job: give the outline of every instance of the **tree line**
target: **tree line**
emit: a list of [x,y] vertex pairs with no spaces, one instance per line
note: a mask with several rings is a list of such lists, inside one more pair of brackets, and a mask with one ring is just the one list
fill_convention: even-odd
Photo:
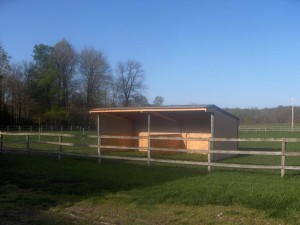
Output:
[[[51,125],[83,125],[87,126],[93,122],[88,112],[89,109],[98,107],[139,106],[145,106],[149,104],[147,97],[143,94],[146,88],[145,81],[145,72],[141,64],[135,60],[127,60],[123,62],[119,61],[114,70],[109,63],[105,55],[100,51],[92,47],[85,47],[79,53],[75,49],[67,40],[63,39],[52,46],[43,44],[38,44],[33,47],[33,60],[29,62],[15,63],[10,63],[10,58],[8,54],[0,44],[0,114],[2,126],[9,125],[44,124]],[[163,97],[157,96],[153,103],[157,105],[161,105],[163,101]]]
[[[263,109],[256,108],[244,109],[238,108],[234,108],[230,109],[228,108],[225,110],[240,118],[240,124],[291,124],[292,120],[292,107],[290,106],[277,106],[279,107],[269,108],[261,108]],[[294,123],[300,123],[300,107],[294,107]]]

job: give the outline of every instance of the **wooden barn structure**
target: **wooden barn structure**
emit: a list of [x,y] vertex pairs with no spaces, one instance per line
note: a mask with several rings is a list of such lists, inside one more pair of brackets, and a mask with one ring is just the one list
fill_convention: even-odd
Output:
[[[239,119],[226,111],[214,105],[195,105],[193,106],[174,106],[152,107],[136,107],[114,108],[99,108],[90,110],[90,113],[96,115],[98,119],[98,131],[100,135],[106,135],[106,137],[100,140],[102,146],[116,146],[113,148],[127,149],[131,148],[141,150],[145,150],[150,147],[155,148],[170,149],[168,150],[184,149],[188,152],[196,152],[200,150],[216,149],[221,150],[233,150],[237,149],[237,142],[216,142],[209,145],[208,138],[238,138],[238,131]],[[216,160],[229,156],[228,155],[214,155],[213,159]],[[207,140],[198,140],[195,138],[203,138]],[[109,134],[112,138],[106,138]]]

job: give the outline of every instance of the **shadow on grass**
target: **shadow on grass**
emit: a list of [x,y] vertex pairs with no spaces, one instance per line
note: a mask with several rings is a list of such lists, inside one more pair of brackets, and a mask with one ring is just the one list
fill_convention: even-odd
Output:
[[54,207],[67,204],[71,205],[86,198],[103,196],[107,194],[139,188],[149,187],[185,177],[190,177],[199,175],[199,173],[206,174],[206,168],[190,168],[174,166],[155,166],[148,168],[145,163],[131,162],[105,161],[100,165],[94,160],[65,158],[60,161],[52,157],[38,156],[34,155],[30,156],[11,154],[2,154],[0,157],[0,183],[1,187],[0,194],[0,221],[7,221],[3,224],[19,224],[20,220],[24,224],[52,224],[54,223],[67,224],[71,223],[65,219],[51,217],[44,212]]

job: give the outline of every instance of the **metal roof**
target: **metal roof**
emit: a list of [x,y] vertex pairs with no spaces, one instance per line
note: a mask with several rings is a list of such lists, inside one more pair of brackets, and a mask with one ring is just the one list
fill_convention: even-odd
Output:
[[187,112],[196,111],[209,112],[213,113],[215,111],[219,111],[225,114],[238,120],[239,120],[239,118],[220,108],[213,104],[203,104],[201,105],[180,105],[160,106],[136,107],[127,107],[107,108],[98,108],[92,109],[89,111],[91,114],[98,113],[135,113],[140,112],[138,113],[157,112]]
[[153,112],[172,111],[205,111],[209,108],[215,106],[213,105],[173,105],[169,106],[157,106],[137,107],[127,107],[107,108],[98,108],[92,109],[89,111],[90,113],[109,112]]

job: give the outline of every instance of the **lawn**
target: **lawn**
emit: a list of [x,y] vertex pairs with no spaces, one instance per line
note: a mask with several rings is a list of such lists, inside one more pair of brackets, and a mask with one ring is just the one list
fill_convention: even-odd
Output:
[[[249,156],[241,155],[240,156],[228,159],[222,162],[231,163],[250,164],[269,165],[280,165],[280,160],[281,160],[280,156],[269,156],[253,155]],[[239,136],[241,138],[300,138],[300,132],[295,132],[282,131],[278,132],[256,132],[240,133]],[[248,150],[277,151],[281,151],[281,142],[276,143],[274,142],[239,142],[239,150]],[[286,152],[300,152],[300,143],[286,143]],[[286,157],[286,165],[300,166],[300,157]]]
[[280,176],[262,171],[252,172],[217,170],[207,174],[205,167],[197,167],[162,165],[158,164],[149,168],[141,163],[104,160],[100,165],[94,160],[64,158],[60,162],[53,157],[30,156],[10,154],[1,154],[0,159],[0,224],[143,224],[300,224],[300,176],[296,174],[288,176],[282,179]]

